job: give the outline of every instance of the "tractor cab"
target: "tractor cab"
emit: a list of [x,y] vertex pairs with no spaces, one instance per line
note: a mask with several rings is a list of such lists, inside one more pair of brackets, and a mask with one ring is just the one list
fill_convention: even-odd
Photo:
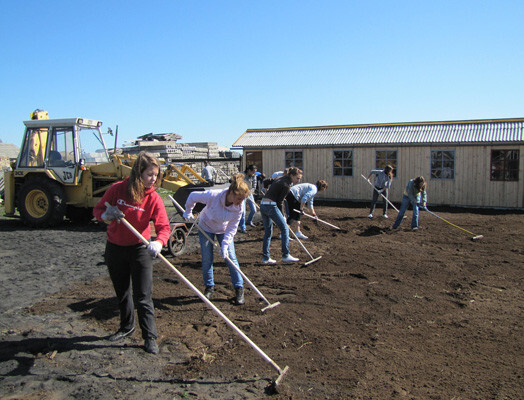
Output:
[[[100,128],[102,124],[101,121],[79,118],[69,118],[67,119],[41,119],[24,121],[26,128],[20,154],[18,158],[15,170],[19,171],[17,175],[32,171],[43,170],[49,177],[62,183],[76,185],[80,181],[84,165],[88,162],[93,163],[108,163],[109,159],[107,151]],[[96,146],[103,148],[103,153],[97,153],[96,159],[90,160],[89,155],[89,146],[85,146],[93,141],[97,142]]]

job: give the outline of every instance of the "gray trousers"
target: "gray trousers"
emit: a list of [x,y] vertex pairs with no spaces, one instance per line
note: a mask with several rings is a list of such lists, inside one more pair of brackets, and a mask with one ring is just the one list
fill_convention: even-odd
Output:
[[[387,212],[388,202],[380,196],[380,194],[376,191],[381,189],[379,188],[375,188],[378,190],[373,190],[372,200],[370,208],[370,214],[373,214],[376,204],[377,203],[379,198],[384,201],[383,202],[383,215],[387,214]],[[387,198],[388,196],[388,190],[387,188],[381,193]]]

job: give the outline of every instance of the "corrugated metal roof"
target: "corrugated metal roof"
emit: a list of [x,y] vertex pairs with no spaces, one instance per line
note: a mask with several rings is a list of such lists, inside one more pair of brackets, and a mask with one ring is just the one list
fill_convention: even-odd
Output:
[[280,147],[297,146],[301,147],[320,146],[365,145],[394,145],[448,143],[474,144],[498,142],[503,143],[524,143],[524,118],[509,119],[466,121],[384,124],[316,127],[282,128],[268,129],[249,129],[234,143],[232,147]]

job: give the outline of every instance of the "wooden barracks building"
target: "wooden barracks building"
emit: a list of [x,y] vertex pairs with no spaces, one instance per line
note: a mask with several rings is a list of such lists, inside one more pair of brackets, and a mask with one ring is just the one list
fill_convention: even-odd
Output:
[[329,184],[328,190],[316,198],[358,201],[370,201],[372,188],[360,175],[368,176],[371,169],[383,169],[387,163],[394,167],[395,175],[389,197],[393,202],[400,202],[407,182],[417,176],[423,175],[428,183],[428,204],[473,207],[502,208],[524,208],[524,118],[503,119],[350,125],[246,130],[232,146],[243,150],[242,170],[249,164],[256,164],[261,172],[270,177],[273,172],[292,166],[300,167],[304,172],[303,181],[312,183],[324,178]]

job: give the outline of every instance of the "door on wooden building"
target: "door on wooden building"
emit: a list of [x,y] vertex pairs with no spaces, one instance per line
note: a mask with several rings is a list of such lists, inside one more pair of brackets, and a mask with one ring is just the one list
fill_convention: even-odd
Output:
[[262,157],[262,151],[246,151],[245,154],[245,159],[246,163],[245,164],[246,168],[250,165],[256,165],[258,170],[258,171],[263,172]]

